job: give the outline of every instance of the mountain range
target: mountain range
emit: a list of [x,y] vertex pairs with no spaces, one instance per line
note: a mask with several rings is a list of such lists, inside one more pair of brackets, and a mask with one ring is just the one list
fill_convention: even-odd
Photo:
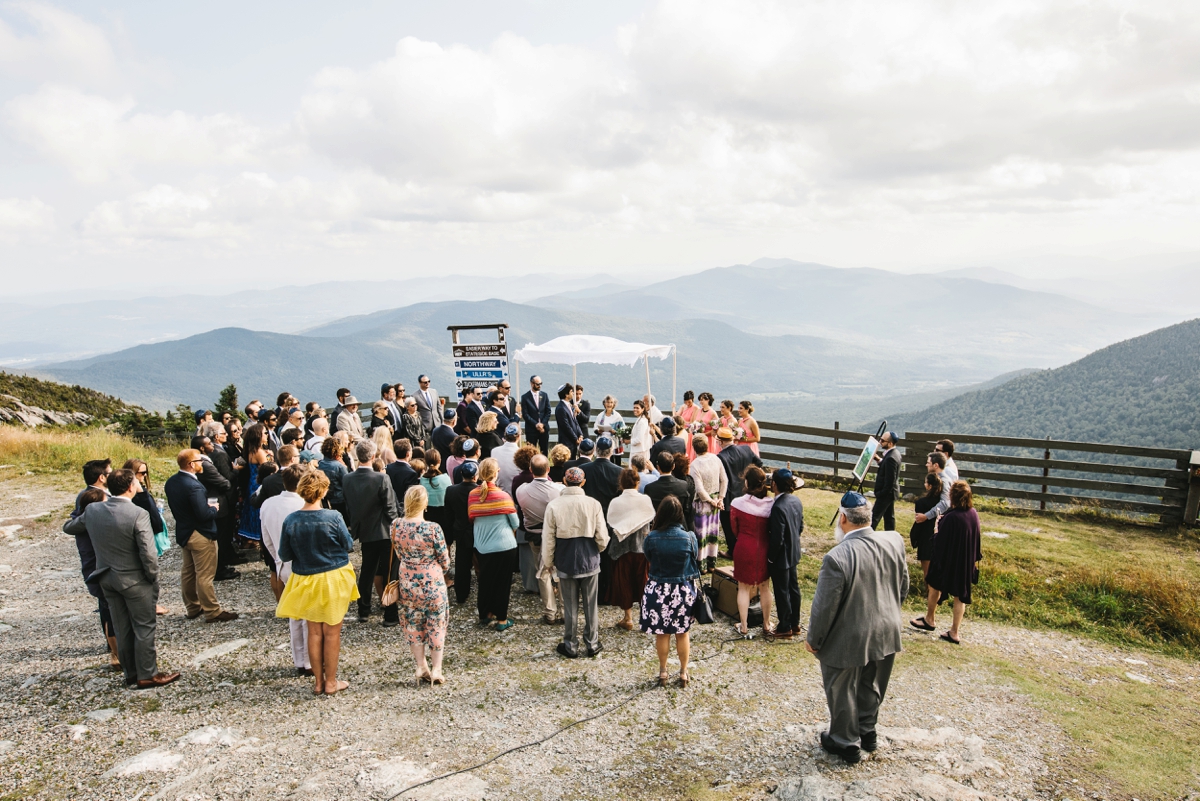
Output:
[[[627,340],[678,345],[678,390],[711,391],[718,397],[753,400],[762,419],[827,425],[920,410],[1014,371],[1061,365],[1106,344],[1152,328],[1147,317],[1119,314],[1060,296],[964,278],[911,275],[766,259],[632,288],[609,276],[598,276],[585,286],[538,282],[549,293],[529,303],[468,299],[403,303],[430,289],[407,282],[280,288],[270,303],[288,303],[291,334],[222,326],[193,335],[28,369],[37,375],[93,387],[150,408],[167,409],[181,402],[197,407],[211,404],[221,387],[235,382],[244,398],[272,398],[283,389],[330,404],[335,387],[346,385],[368,401],[382,381],[412,381],[426,371],[444,394],[454,391],[447,325],[507,322],[509,350],[569,333],[605,334]],[[625,403],[645,388],[644,370],[588,365],[580,368],[579,379],[595,404],[609,391]],[[670,397],[672,363],[652,363],[652,387],[661,399]],[[570,369],[551,365],[521,366],[522,377],[538,369],[549,388],[570,377]],[[174,309],[173,316],[200,323],[223,299],[208,297],[200,314]],[[459,281],[460,288],[478,294],[505,282]],[[363,313],[329,319],[336,308]],[[399,308],[374,308],[399,301]]]
[[918,412],[892,416],[888,425],[898,431],[946,432],[1118,443],[1186,449],[1200,448],[1200,318],[1157,330],[1104,348],[1063,367],[1022,375],[998,386],[962,394]]

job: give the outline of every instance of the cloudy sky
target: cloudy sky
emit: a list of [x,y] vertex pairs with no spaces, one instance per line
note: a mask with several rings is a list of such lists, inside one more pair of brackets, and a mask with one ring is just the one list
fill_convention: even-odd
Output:
[[188,284],[262,287],[340,278],[398,278],[442,269],[498,278],[506,272],[676,273],[770,256],[907,270],[996,264],[1055,256],[1168,259],[1200,248],[1200,2],[1164,2],[735,2],[382,2],[36,2],[0,1],[0,248],[7,294],[74,286]]

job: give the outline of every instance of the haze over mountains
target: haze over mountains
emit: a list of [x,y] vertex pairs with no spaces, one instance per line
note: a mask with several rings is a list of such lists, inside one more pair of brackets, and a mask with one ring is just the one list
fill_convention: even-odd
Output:
[[[244,399],[273,396],[282,389],[331,403],[333,389],[344,384],[370,400],[382,380],[413,382],[419,372],[429,372],[443,393],[453,392],[447,324],[508,322],[510,349],[563,334],[584,332],[679,346],[678,389],[710,390],[719,397],[754,400],[763,419],[830,424],[834,418],[849,424],[885,414],[916,411],[1013,371],[1058,366],[1105,345],[1155,328],[1158,317],[1115,312],[1061,296],[967,278],[839,268],[777,259],[761,259],[753,264],[714,269],[633,288],[612,276],[546,279],[531,275],[508,283],[476,279],[322,285],[240,293],[232,298],[148,299],[130,304],[104,303],[104,310],[137,320],[102,321],[90,306],[61,307],[52,317],[77,340],[93,344],[87,332],[100,325],[108,335],[162,325],[206,327],[203,333],[84,358],[35,366],[30,373],[93,387],[151,408],[166,409],[179,402],[207,406],[226,383],[237,383]],[[643,369],[586,366],[579,375],[594,401],[611,390],[624,402],[645,390]],[[652,364],[652,383],[661,398],[670,395],[671,364]],[[229,318],[275,321],[275,332],[213,325]],[[521,366],[523,378],[536,368],[550,385],[570,377],[567,367]],[[481,293],[534,298],[524,303],[469,299]],[[461,299],[417,302],[424,296],[461,292]]]
[[896,415],[888,423],[897,431],[949,432],[1026,437],[1051,437],[1062,440],[1112,442],[1187,449],[1200,447],[1200,318],[1111,345],[1063,367],[1027,374],[995,387],[969,392],[915,413]]

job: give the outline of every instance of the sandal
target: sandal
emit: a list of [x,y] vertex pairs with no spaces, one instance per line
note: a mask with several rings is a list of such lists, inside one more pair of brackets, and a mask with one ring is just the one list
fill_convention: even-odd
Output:
[[439,673],[431,675],[430,681],[431,685],[445,685],[445,678],[443,674]]
[[910,620],[910,626],[916,629],[924,631],[934,631],[935,627],[928,624],[924,616]]
[[686,671],[679,673],[679,678],[680,684],[682,688],[686,688],[688,685],[690,679],[688,673]]
[[952,644],[959,645],[961,644],[961,641],[952,637],[948,631],[947,632],[939,636],[939,639],[946,641]]
[[338,680],[336,684],[336,688],[333,692],[329,692],[327,687],[324,694],[328,696],[336,694],[349,688],[349,682],[342,680]]
[[659,687],[666,687],[668,683],[669,679],[669,674],[665,672],[659,673]]

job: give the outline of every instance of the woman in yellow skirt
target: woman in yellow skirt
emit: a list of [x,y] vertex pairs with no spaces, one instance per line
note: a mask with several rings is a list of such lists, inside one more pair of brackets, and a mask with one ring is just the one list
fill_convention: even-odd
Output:
[[329,480],[321,471],[309,471],[301,479],[296,490],[306,504],[284,520],[278,548],[280,559],[291,562],[291,574],[280,598],[276,617],[307,620],[309,657],[315,679],[314,694],[332,695],[349,687],[348,682],[337,680],[342,623],[350,603],[359,598],[355,572],[348,559],[354,543],[340,513],[320,506],[330,484]]

